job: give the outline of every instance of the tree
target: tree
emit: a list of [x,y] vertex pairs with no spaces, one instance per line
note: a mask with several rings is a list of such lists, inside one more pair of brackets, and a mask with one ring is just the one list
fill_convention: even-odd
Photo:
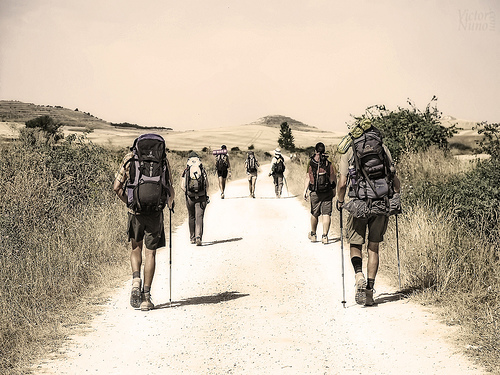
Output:
[[382,131],[384,138],[384,142],[390,150],[393,158],[398,159],[403,152],[415,152],[427,150],[430,146],[435,145],[442,149],[448,150],[448,139],[458,132],[455,126],[447,127],[441,125],[441,112],[439,112],[435,104],[438,99],[434,96],[426,107],[425,111],[421,111],[409,100],[410,108],[404,108],[398,107],[397,111],[389,111],[382,105],[378,105],[367,108],[364,115],[360,117],[354,117],[357,123],[365,119],[369,119],[375,127]]
[[44,132],[47,139],[53,138],[56,141],[63,138],[63,135],[61,131],[62,124],[55,121],[53,118],[48,115],[44,115],[25,122],[26,128],[38,129]]
[[280,126],[280,135],[278,141],[278,143],[280,147],[285,149],[291,151],[295,150],[294,139],[293,134],[292,136],[292,131],[287,122],[283,122]]
[[477,142],[479,144],[481,151],[490,155],[494,159],[500,159],[500,123],[490,124],[486,122],[481,122],[476,125],[473,129],[478,130],[478,134],[482,134],[483,138]]

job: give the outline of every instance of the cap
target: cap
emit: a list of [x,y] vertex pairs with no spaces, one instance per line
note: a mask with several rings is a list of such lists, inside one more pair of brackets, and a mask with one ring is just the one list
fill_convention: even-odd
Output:
[[281,151],[279,147],[274,150],[275,155],[281,155]]

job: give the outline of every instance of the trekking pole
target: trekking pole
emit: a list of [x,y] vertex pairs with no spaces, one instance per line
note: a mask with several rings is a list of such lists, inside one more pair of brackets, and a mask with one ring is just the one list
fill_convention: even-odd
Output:
[[341,251],[341,255],[342,275],[343,299],[342,302],[344,309],[345,307],[346,302],[345,293],[345,283],[344,278],[345,280],[344,269],[344,265],[343,244],[343,222],[342,211],[342,207],[340,207],[340,235]]
[[170,214],[169,221],[169,302],[171,308],[172,302],[172,209],[169,209],[169,216]]
[[396,213],[395,217],[396,223],[396,240],[397,254],[398,272],[399,290],[401,293],[401,281],[400,262],[399,243],[399,239],[398,220],[398,216]]
[[287,195],[288,197],[290,196],[288,188],[286,179],[284,175],[283,176],[283,180],[284,180],[287,191]]

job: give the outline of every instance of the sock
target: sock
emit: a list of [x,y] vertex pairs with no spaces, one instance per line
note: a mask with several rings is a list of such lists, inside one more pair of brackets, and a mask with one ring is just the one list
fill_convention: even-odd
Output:
[[355,273],[362,272],[362,258],[360,257],[355,256],[351,258],[351,262],[353,266]]
[[368,278],[367,281],[367,289],[373,289],[375,281],[375,279]]
[[133,273],[133,278],[140,278],[140,271],[136,271],[134,272]]
[[149,293],[151,288],[150,286],[144,286],[144,293]]

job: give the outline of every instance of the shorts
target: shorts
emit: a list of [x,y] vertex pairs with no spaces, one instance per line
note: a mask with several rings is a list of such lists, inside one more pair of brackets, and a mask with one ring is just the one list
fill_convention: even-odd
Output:
[[163,211],[147,214],[138,214],[128,213],[128,240],[134,239],[136,242],[140,242],[144,240],[145,247],[150,250],[155,250],[166,245],[166,241],[164,228]]
[[311,192],[310,195],[311,211],[311,215],[315,217],[319,217],[321,215],[326,215],[331,216],[332,212],[332,201],[334,197],[333,192],[321,193]]
[[249,181],[252,181],[252,179],[257,179],[257,171],[253,172],[247,172],[247,176]]
[[368,227],[368,241],[370,242],[379,243],[383,241],[383,237],[387,229],[389,217],[384,215],[376,216],[366,219],[355,218],[351,215],[348,215],[347,224],[347,239],[350,244],[361,245],[365,243],[366,233]]
[[227,178],[228,173],[228,169],[223,169],[225,170],[217,170],[217,173],[218,177]]

